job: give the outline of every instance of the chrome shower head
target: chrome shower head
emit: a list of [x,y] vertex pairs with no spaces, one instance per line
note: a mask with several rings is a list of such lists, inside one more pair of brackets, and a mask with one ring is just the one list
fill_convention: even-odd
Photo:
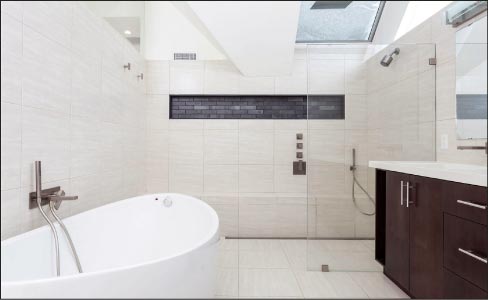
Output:
[[382,59],[380,63],[382,66],[387,67],[390,65],[393,60],[393,55],[398,55],[400,53],[400,49],[399,48],[395,48],[393,52],[388,55],[385,55]]

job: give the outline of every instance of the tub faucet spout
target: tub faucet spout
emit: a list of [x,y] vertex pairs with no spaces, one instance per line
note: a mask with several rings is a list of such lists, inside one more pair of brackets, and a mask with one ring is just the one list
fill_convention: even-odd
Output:
[[49,195],[46,197],[49,201],[54,203],[54,206],[56,210],[58,210],[62,202],[62,201],[69,200],[77,200],[78,198],[78,196],[65,196],[65,192],[62,190],[58,191],[53,194]]

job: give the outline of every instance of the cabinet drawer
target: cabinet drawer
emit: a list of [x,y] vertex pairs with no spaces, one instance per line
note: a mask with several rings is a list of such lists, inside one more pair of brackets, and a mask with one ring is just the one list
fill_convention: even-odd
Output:
[[459,218],[448,214],[444,214],[444,267],[470,282],[485,290],[488,290],[488,265],[486,261],[488,249],[488,234],[487,227],[482,225]]
[[449,271],[444,269],[444,284],[443,294],[445,299],[484,299],[488,298],[488,293]]
[[486,187],[482,187],[465,184],[451,182],[445,181],[443,187],[443,211],[481,224],[487,225],[488,211],[487,204],[488,204]]

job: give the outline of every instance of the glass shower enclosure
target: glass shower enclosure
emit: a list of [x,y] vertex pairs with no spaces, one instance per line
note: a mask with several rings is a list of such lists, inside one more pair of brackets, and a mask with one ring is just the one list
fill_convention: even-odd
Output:
[[432,59],[435,55],[435,44],[403,44],[379,45],[359,44],[310,44],[306,46],[308,111],[306,148],[307,166],[307,230],[306,251],[306,269],[310,271],[347,271],[382,272],[382,267],[375,259],[375,227],[383,224],[375,224],[375,170],[368,167],[368,162],[375,160],[435,161],[435,66]]

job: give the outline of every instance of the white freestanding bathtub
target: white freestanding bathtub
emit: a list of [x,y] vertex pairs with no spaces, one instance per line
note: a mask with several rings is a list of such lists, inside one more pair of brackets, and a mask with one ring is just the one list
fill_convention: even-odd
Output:
[[177,194],[156,194],[137,197],[116,202],[64,219],[65,223],[77,249],[84,273],[78,274],[75,262],[63,234],[59,227],[61,264],[61,276],[56,278],[54,244],[49,227],[45,226],[6,240],[1,243],[1,298],[72,298],[206,298],[213,297],[217,268],[218,234],[219,222],[216,212],[204,202],[189,196]]

